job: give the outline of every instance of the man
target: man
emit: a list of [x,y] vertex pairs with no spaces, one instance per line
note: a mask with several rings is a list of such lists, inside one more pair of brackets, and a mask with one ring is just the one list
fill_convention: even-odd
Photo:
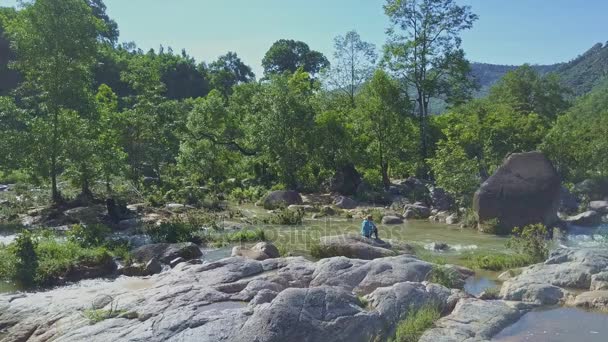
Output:
[[378,239],[378,230],[374,223],[373,224],[373,219],[372,215],[368,215],[364,220],[362,224],[362,227],[361,232],[363,236],[367,238],[371,238],[373,234],[374,236],[375,234],[375,238]]

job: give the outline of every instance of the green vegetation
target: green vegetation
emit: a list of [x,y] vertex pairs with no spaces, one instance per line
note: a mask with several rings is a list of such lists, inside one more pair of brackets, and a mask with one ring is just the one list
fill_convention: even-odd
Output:
[[16,241],[7,246],[0,246],[0,254],[1,258],[0,267],[0,279],[13,281],[26,288],[38,285],[42,286],[53,285],[77,276],[78,269],[82,267],[97,267],[104,268],[113,263],[110,251],[104,247],[83,247],[79,244],[71,241],[58,241],[54,235],[49,232],[32,233],[28,231],[24,231],[17,237]]
[[364,309],[368,308],[369,306],[369,302],[365,297],[361,296],[357,296],[357,300],[360,307]]
[[280,209],[279,211],[266,218],[262,220],[265,223],[281,225],[300,225],[303,223],[303,219],[306,213],[302,210]]
[[506,245],[515,251],[528,257],[534,263],[543,262],[548,258],[549,252],[548,232],[546,227],[541,224],[534,224],[536,225],[531,225],[521,228],[518,227],[513,230],[513,235]]
[[427,275],[426,279],[430,282],[442,285],[448,288],[457,288],[459,284],[462,285],[462,281],[460,275],[455,269],[444,266],[438,265],[433,265],[432,269]]
[[494,271],[500,271],[527,266],[533,263],[533,261],[528,255],[496,253],[468,253],[462,257],[465,265],[470,268],[475,269],[480,269]]
[[437,305],[429,304],[417,309],[413,308],[409,309],[407,317],[398,324],[395,334],[395,337],[390,341],[397,342],[417,342],[424,332],[430,328],[432,328],[434,324],[441,316],[441,311]]

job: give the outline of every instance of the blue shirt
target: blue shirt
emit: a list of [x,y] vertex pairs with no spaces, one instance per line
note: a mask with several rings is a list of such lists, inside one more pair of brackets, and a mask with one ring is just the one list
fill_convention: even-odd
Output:
[[372,233],[375,226],[374,223],[366,219],[366,220],[363,221],[361,230],[361,234],[364,236],[370,236]]

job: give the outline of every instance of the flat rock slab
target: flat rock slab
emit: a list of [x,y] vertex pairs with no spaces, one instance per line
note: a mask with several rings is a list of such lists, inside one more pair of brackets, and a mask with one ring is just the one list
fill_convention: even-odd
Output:
[[443,318],[436,322],[435,327],[425,332],[418,342],[442,342],[487,341],[504,329],[518,320],[530,309],[520,303],[501,301],[485,301],[472,298],[460,300],[450,315]]
[[368,238],[358,235],[341,235],[337,236],[329,236],[321,238],[319,246],[324,257],[344,256],[350,258],[362,259],[369,260],[397,255],[397,252],[393,251],[390,243],[380,240]]

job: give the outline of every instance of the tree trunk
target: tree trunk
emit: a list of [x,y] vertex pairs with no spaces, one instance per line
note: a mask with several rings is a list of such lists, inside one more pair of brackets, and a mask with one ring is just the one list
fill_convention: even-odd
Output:
[[381,167],[382,179],[385,190],[388,190],[390,186],[390,179],[388,173],[388,163],[383,161]]
[[58,128],[59,123],[57,110],[53,110],[53,137],[52,142],[51,161],[51,165],[50,174],[52,185],[52,199],[55,204],[61,203],[63,199],[58,189],[57,184],[57,155],[59,147],[58,146],[59,133]]

